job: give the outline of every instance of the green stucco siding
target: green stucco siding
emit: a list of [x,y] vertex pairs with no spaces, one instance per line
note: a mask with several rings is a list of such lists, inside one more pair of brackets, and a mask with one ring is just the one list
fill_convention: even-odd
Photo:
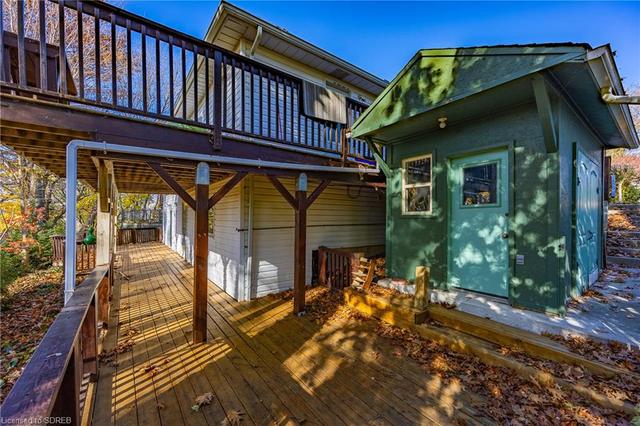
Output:
[[[447,171],[449,159],[493,149],[508,149],[511,161],[511,184],[509,225],[511,238],[511,261],[510,302],[515,305],[543,311],[561,312],[564,304],[564,291],[559,282],[560,263],[565,259],[560,246],[558,218],[560,153],[546,153],[542,132],[535,105],[531,103],[510,110],[411,138],[389,147],[389,164],[392,172],[387,178],[387,271],[389,275],[414,279],[416,265],[427,265],[431,267],[432,286],[447,288],[447,266],[448,200]],[[428,216],[407,216],[402,214],[402,159],[430,153],[433,157],[433,213]],[[515,254],[524,255],[524,265],[515,265]]]
[[[575,289],[575,263],[574,218],[574,203],[575,183],[574,168],[575,150],[579,149],[595,162],[601,173],[602,169],[602,154],[603,146],[597,138],[566,103],[558,102],[556,110],[559,132],[560,174],[559,178],[560,200],[559,234],[564,240],[566,248],[566,256],[562,259],[560,274],[562,294],[562,299],[577,296]],[[598,247],[602,247],[602,233],[596,233]],[[602,267],[602,254],[600,249],[598,263]],[[599,214],[602,219],[602,206],[599,202]]]

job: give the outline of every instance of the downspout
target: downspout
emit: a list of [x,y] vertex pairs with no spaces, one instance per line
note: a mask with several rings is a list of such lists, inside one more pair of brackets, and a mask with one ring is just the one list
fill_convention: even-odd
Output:
[[601,96],[602,100],[606,103],[615,104],[640,104],[640,96],[614,95],[611,87],[605,87],[601,89]]
[[77,206],[76,186],[77,182],[77,149],[82,149],[129,154],[134,154],[153,157],[168,158],[213,163],[221,163],[262,168],[273,168],[287,170],[297,170],[303,172],[315,171],[322,172],[352,173],[365,174],[379,174],[379,167],[374,169],[313,165],[228,157],[217,155],[198,154],[151,148],[128,146],[103,142],[74,139],[66,147],[66,209],[65,217],[66,221],[65,236],[65,303],[69,300],[75,289],[76,266],[75,262],[76,250],[75,234],[76,230]]
[[77,154],[78,146],[73,141],[66,146],[66,183],[65,242],[65,258],[64,271],[65,275],[64,296],[64,303],[66,304],[73,294],[75,287],[76,265],[76,235],[77,203]]

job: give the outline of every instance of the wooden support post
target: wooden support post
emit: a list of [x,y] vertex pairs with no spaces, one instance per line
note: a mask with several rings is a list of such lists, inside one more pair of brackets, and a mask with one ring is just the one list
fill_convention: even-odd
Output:
[[295,219],[294,250],[294,314],[300,315],[304,313],[305,309],[305,286],[306,264],[306,236],[307,214],[307,178],[305,174],[301,174],[297,180],[295,201],[296,199]]
[[304,313],[305,305],[306,254],[306,234],[307,210],[329,184],[330,180],[323,180],[307,198],[307,174],[301,173],[298,178],[296,184],[296,194],[294,198],[276,176],[269,175],[267,176],[275,188],[283,197],[295,210],[294,249],[294,314],[300,315]]
[[206,341],[207,333],[207,280],[208,258],[208,226],[209,192],[210,176],[208,163],[203,162],[198,164],[196,173],[195,206],[195,223],[194,278],[193,305],[193,343],[201,343]]
[[430,268],[425,266],[417,266],[416,269],[415,287],[414,304],[415,309],[425,309],[429,302],[428,295],[428,290],[430,275]]

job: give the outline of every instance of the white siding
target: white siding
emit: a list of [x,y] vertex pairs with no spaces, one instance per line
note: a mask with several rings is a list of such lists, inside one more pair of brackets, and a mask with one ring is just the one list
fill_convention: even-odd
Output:
[[[242,256],[240,234],[237,229],[240,228],[240,184],[223,198],[213,209],[214,219],[214,230],[209,239],[208,278],[236,298],[242,298],[241,290],[243,287],[244,277],[240,272],[241,258]],[[190,263],[193,263],[193,238],[195,215],[191,208],[183,209],[184,204],[176,195],[166,196],[164,208],[165,221],[163,227],[165,243]],[[219,183],[211,186],[211,192],[217,190],[223,183]],[[182,212],[186,212],[186,223],[184,217]]]
[[[241,234],[238,230],[241,226],[241,208],[240,199],[242,191],[242,185],[238,183],[213,209],[214,219],[214,230],[209,240],[209,254],[208,259],[209,269],[208,278],[236,299],[243,299],[244,295],[242,290],[244,281],[242,257]],[[218,189],[222,183],[212,186],[212,192]]]
[[[311,252],[322,245],[330,247],[352,247],[384,244],[385,230],[384,194],[369,188],[332,185],[327,188],[311,207],[308,213],[306,273],[307,284],[311,279]],[[293,288],[294,213],[292,209],[266,178],[254,177],[253,234],[253,276],[252,297],[259,297],[269,293]],[[292,193],[295,185],[293,179],[280,179]],[[309,193],[315,188],[317,182],[309,181]]]
[[[233,297],[242,300],[293,288],[294,211],[264,176],[251,176],[238,185],[215,206],[213,230],[209,243],[209,278]],[[355,247],[369,245],[383,245],[385,234],[385,196],[371,188],[330,185],[311,207],[308,213],[306,279],[308,284],[311,279],[311,252],[322,245],[330,247]],[[187,208],[186,235],[182,232],[183,203],[174,196],[168,196],[165,203],[164,241],[170,247],[192,263],[193,246],[192,241],[194,212]],[[253,204],[253,234],[252,251],[248,247],[249,199]],[[293,193],[295,185],[294,180],[282,178],[282,183]],[[319,182],[309,180],[309,194]],[[245,274],[245,268],[251,268],[251,281]],[[216,190],[221,184],[212,185],[212,191]],[[250,255],[252,259],[248,266]]]

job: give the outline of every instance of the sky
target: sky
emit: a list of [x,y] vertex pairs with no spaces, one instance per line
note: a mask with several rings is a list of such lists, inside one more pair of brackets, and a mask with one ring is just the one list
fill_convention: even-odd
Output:
[[[231,1],[237,6],[382,78],[391,80],[418,49],[425,48],[474,46],[482,45],[557,42],[586,42],[595,47],[609,42],[616,53],[616,62],[626,87],[640,84],[640,1],[616,2],[456,2],[280,1]],[[126,0],[121,5],[127,10],[199,38],[204,37],[219,1],[188,1]]]

